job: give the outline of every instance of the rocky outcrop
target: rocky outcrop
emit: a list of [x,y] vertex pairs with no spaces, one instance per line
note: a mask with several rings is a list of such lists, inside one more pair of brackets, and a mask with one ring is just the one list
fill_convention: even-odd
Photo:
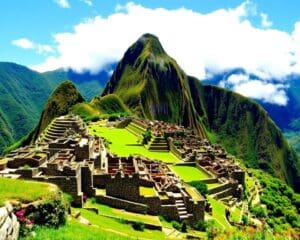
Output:
[[18,220],[17,222],[17,218],[13,212],[13,208],[11,204],[7,202],[4,206],[0,208],[0,240],[17,240],[19,236],[19,232],[20,226]]

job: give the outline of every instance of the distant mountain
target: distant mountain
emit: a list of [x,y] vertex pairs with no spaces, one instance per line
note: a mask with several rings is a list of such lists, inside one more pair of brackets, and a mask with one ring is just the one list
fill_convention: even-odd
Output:
[[203,136],[208,136],[212,141],[221,143],[229,152],[242,159],[249,166],[263,169],[284,180],[300,192],[300,164],[294,151],[290,148],[281,132],[268,115],[257,103],[243,96],[221,88],[203,85],[196,78],[188,77],[173,59],[165,53],[157,37],[150,34],[145,34],[127,50],[101,95],[116,94],[128,106],[130,110],[138,116],[182,124],[195,130]]
[[4,147],[9,145],[26,134],[37,124],[41,110],[43,107],[44,103],[51,92],[55,84],[42,75],[23,66],[12,63],[4,63],[0,63],[0,115],[0,152]]
[[12,63],[0,62],[0,130],[0,154],[6,146],[10,145],[32,130],[37,124],[47,98],[57,85],[63,81],[69,79],[73,81],[83,94],[83,97],[89,100],[101,93],[105,84],[110,77],[109,70],[115,65],[113,64],[107,67],[108,70],[102,71],[97,74],[92,74],[87,72],[80,74],[70,70],[59,70],[43,73],[39,73],[31,70],[26,67]]

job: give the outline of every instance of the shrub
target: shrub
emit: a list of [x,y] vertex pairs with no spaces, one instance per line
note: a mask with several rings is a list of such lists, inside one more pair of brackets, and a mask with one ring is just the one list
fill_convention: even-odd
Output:
[[145,226],[144,223],[140,222],[133,222],[132,225],[133,229],[139,231],[144,231]]
[[206,231],[207,225],[207,223],[205,221],[199,220],[198,221],[194,226],[195,229],[199,231]]
[[193,181],[189,184],[194,187],[203,195],[204,195],[208,193],[208,189],[206,184],[200,181]]
[[180,223],[176,221],[172,221],[171,224],[172,222],[172,227],[179,231],[181,231],[181,224]]
[[143,137],[142,144],[144,144],[144,145],[148,143],[151,139],[151,131],[148,129],[144,134],[143,132]]
[[242,222],[244,225],[248,225],[249,223],[249,219],[247,215],[245,214],[243,214],[242,217]]
[[256,207],[251,207],[250,210],[255,216],[259,218],[263,218],[266,217],[266,211],[263,207],[259,206],[254,206]]

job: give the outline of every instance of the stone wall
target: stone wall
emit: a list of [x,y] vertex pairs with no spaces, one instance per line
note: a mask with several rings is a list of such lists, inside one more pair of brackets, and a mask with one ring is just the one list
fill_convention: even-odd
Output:
[[139,200],[139,176],[138,174],[134,174],[131,176],[127,175],[123,176],[122,177],[120,173],[118,173],[113,177],[112,177],[105,187],[106,189],[106,195],[131,201],[138,202]]
[[5,206],[0,208],[0,239],[3,240],[17,240],[19,235],[19,230],[20,226],[16,216],[14,215],[13,211],[13,207],[8,203],[6,203]]
[[179,220],[178,212],[176,206],[176,205],[171,204],[173,205],[162,205],[161,208],[161,215],[165,217],[166,219],[173,220]]
[[144,214],[146,213],[148,209],[147,205],[133,202],[116,198],[114,197],[108,196],[104,196],[98,195],[100,196],[94,196],[96,197],[96,201],[103,204],[109,205],[109,206],[121,209],[124,209],[128,211]]

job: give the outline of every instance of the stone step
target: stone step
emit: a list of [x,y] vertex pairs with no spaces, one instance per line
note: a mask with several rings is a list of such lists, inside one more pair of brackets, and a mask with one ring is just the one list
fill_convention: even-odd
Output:
[[180,220],[188,219],[190,217],[187,215],[183,215],[179,216]]
[[178,213],[180,216],[183,215],[187,215],[187,211],[178,211]]
[[178,212],[179,211],[183,211],[186,210],[186,207],[177,207]]
[[178,207],[184,207],[185,206],[184,203],[176,203],[174,204]]

